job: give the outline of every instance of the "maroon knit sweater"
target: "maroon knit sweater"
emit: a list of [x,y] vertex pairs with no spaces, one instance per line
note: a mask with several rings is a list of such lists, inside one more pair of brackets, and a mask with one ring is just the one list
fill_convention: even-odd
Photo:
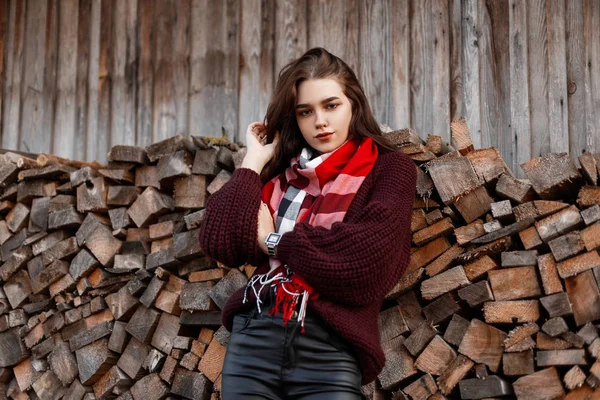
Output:
[[[396,152],[379,155],[374,167],[364,180],[342,222],[335,222],[330,229],[310,226],[305,222],[296,223],[293,231],[283,234],[277,248],[277,258],[291,270],[299,274],[320,294],[316,300],[309,300],[307,312],[317,314],[354,347],[363,374],[363,385],[373,381],[385,365],[385,357],[379,340],[378,315],[385,296],[400,279],[409,262],[411,237],[410,224],[416,188],[416,172],[414,162],[406,155]],[[240,168],[235,170],[230,181],[209,198],[200,233],[201,247],[207,256],[228,266],[235,267],[248,263],[258,267],[255,273],[265,273],[269,271],[268,256],[261,251],[257,243],[258,212],[261,200],[261,183],[259,175],[251,169]],[[230,332],[234,314],[248,311],[257,305],[253,292],[248,289],[248,301],[243,305],[243,287],[231,296],[222,312],[222,323]]]

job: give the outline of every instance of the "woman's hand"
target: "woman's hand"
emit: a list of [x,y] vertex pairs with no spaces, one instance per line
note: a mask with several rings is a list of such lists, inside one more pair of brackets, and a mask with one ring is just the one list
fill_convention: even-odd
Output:
[[265,125],[260,122],[254,122],[248,126],[246,134],[246,139],[247,153],[242,163],[242,167],[252,169],[260,174],[265,165],[270,161],[274,154],[279,138],[279,133],[278,131],[272,143],[266,145],[267,139],[267,131]]
[[266,254],[268,254],[268,250],[265,241],[270,232],[275,232],[275,228],[273,218],[270,212],[268,207],[265,203],[261,201],[258,216],[258,233],[257,240],[259,248]]

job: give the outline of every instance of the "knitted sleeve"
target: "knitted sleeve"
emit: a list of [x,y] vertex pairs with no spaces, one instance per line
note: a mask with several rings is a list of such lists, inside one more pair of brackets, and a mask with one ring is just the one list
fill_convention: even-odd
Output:
[[236,267],[247,263],[258,266],[266,259],[267,255],[262,252],[257,244],[258,214],[261,198],[261,184],[260,177],[255,171],[245,168],[238,168],[234,172],[230,180],[219,190],[209,197],[205,210],[205,215],[200,228],[200,244],[205,255],[230,267]]
[[393,152],[374,186],[369,203],[350,219],[332,224],[331,230],[321,227],[313,227],[304,222],[296,224],[293,230],[283,235],[277,248],[277,258],[285,264],[293,271],[299,274],[321,295],[337,302],[358,306],[379,300],[390,290],[407,267],[410,256],[410,243],[411,239],[410,224],[416,187],[416,173],[414,163],[406,156],[399,157]]

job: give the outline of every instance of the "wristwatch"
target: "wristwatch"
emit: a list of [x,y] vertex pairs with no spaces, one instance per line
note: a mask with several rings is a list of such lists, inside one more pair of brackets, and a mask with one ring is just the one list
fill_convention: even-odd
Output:
[[278,244],[280,240],[282,235],[278,233],[272,232],[270,232],[265,241],[268,251],[268,255],[271,256],[275,256],[276,251],[276,247]]

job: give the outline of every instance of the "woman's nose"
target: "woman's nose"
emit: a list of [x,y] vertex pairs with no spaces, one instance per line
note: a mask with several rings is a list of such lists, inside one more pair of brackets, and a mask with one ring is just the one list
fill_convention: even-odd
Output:
[[316,128],[318,129],[322,127],[327,126],[327,121],[324,113],[322,112],[316,112]]

